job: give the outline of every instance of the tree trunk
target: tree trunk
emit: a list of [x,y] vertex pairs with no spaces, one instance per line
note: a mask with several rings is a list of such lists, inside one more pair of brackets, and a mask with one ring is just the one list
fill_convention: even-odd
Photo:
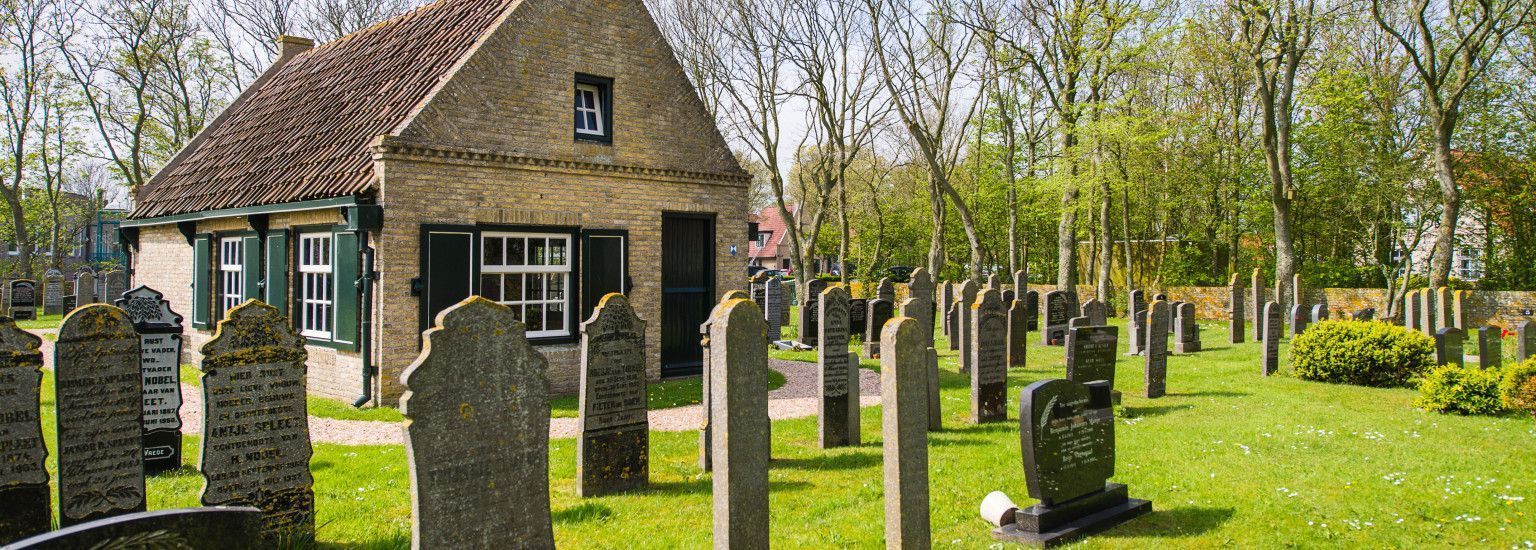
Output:
[[1101,245],[1099,252],[1099,266],[1096,296],[1101,302],[1108,303],[1112,285],[1111,276],[1111,270],[1113,259],[1113,247],[1112,228],[1110,219],[1112,215],[1112,189],[1109,181],[1106,177],[1102,183],[1101,191],[1103,195],[1101,200],[1099,217],[1100,223]]
[[1456,184],[1453,170],[1450,141],[1452,125],[1445,122],[1443,114],[1440,120],[1436,121],[1435,128],[1434,168],[1437,181],[1439,185],[1443,207],[1438,226],[1435,231],[1436,239],[1431,260],[1429,275],[1430,287],[1435,288],[1447,285],[1452,262],[1460,207],[1460,192]]
[[1057,290],[1073,291],[1077,285],[1076,224],[1076,204],[1079,193],[1076,180],[1077,174],[1077,166],[1072,149],[1076,146],[1075,125],[1075,117],[1063,117],[1062,155],[1066,157],[1069,178],[1064,187],[1061,203],[1061,213],[1058,226],[1058,261]]
[[930,180],[930,197],[932,212],[932,226],[930,246],[927,262],[929,271],[936,280],[942,279],[942,272],[945,262],[944,231],[946,212],[946,207],[943,196],[936,181]]

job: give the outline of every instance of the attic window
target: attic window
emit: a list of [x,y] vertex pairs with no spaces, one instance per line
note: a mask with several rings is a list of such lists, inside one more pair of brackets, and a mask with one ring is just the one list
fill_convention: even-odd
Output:
[[611,91],[611,79],[579,74],[576,76],[574,102],[574,126],[575,138],[579,140],[610,143],[612,138]]

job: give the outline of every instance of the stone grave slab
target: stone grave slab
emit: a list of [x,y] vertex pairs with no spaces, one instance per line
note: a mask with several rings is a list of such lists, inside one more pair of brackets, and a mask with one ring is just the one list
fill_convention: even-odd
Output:
[[1294,304],[1290,306],[1290,337],[1294,338],[1304,333],[1307,327],[1309,319],[1309,314],[1305,307],[1299,304]]
[[916,319],[902,318],[886,325],[881,336],[882,439],[884,462],[885,539],[889,548],[927,547],[930,543],[928,448],[928,345],[921,333],[922,327]]
[[1026,307],[1026,319],[1029,331],[1039,331],[1040,305],[1040,296],[1038,292],[1034,290],[1030,290],[1025,293],[1024,299]]
[[1458,366],[1464,366],[1464,335],[1461,330],[1453,327],[1446,327],[1438,330],[1435,337],[1436,349],[1436,365],[1454,364]]
[[876,299],[868,301],[868,320],[864,337],[864,350],[874,358],[878,358],[881,350],[880,341],[884,325],[895,316],[894,304],[890,300]]
[[45,315],[60,315],[64,313],[63,307],[64,283],[62,273],[55,269],[50,269],[45,273],[43,287],[43,307]]
[[1523,320],[1516,325],[1516,337],[1517,345],[1516,358],[1520,361],[1524,361],[1529,358],[1536,355],[1536,322],[1529,320]]
[[769,277],[764,284],[765,307],[764,311],[768,337],[769,341],[777,341],[783,338],[783,324],[782,320],[786,314],[787,306],[785,298],[785,291],[782,279],[778,277]]
[[58,440],[59,525],[70,526],[116,515],[146,510],[141,414],[142,400],[139,338],[128,316],[120,309],[100,303],[70,312],[61,325],[55,352]]
[[1103,326],[1108,324],[1109,309],[1107,304],[1097,299],[1090,299],[1082,304],[1081,311],[1081,316],[1087,318],[1089,326]]
[[851,421],[858,413],[857,380],[857,363],[849,363],[850,299],[844,287],[833,287],[824,291],[819,299],[819,345],[817,349],[818,367],[818,442],[821,449],[859,444],[859,425]]
[[1097,380],[1107,380],[1113,383],[1118,345],[1118,327],[1110,326],[1085,326],[1071,329],[1070,344],[1066,350],[1066,379],[1085,383]]
[[8,302],[9,316],[17,320],[37,320],[37,285],[35,281],[24,279],[10,281],[9,287],[9,298]]
[[945,281],[939,284],[937,289],[938,297],[938,301],[937,305],[941,313],[945,316],[943,321],[942,334],[950,338],[954,329],[953,322],[953,318],[949,316],[953,308],[955,302],[954,295],[955,290],[951,282]]
[[[1256,268],[1251,272],[1249,293],[1256,315],[1263,316],[1262,310],[1266,302],[1265,297],[1264,281],[1262,275],[1261,269]],[[1264,338],[1264,323],[1261,319],[1254,323],[1254,336],[1255,340],[1262,341]]]
[[1007,341],[1008,365],[1012,368],[1021,368],[1026,366],[1028,329],[1027,306],[1023,300],[1014,300],[1008,304]]
[[1239,275],[1234,273],[1229,280],[1228,312],[1229,320],[1229,342],[1235,344],[1244,343],[1246,335],[1245,329],[1246,313],[1244,288]]
[[760,313],[749,300],[733,300],[717,306],[710,320],[711,390],[712,454],[713,542],[714,548],[759,548],[767,546],[769,539],[768,461],[769,457],[767,378],[767,350],[760,342],[764,328]]
[[1182,354],[1199,352],[1202,348],[1199,336],[1199,329],[1196,319],[1196,307],[1194,303],[1188,302],[1181,302],[1178,306],[1175,319],[1175,352]]
[[115,304],[127,314],[139,336],[143,396],[142,417],[145,473],[154,474],[181,468],[182,423],[178,412],[182,403],[180,372],[183,327],[181,316],[172,311],[161,293],[145,286],[140,286],[124,294]]
[[971,417],[973,424],[1007,420],[1007,317],[997,290],[988,288],[970,307],[970,326],[971,340],[968,347],[971,354]]
[[1479,353],[1480,369],[1498,369],[1502,367],[1502,328],[1495,326],[1485,326],[1477,329]]
[[806,297],[800,308],[800,320],[799,333],[801,343],[814,347],[818,346],[819,329],[817,324],[819,320],[819,311],[818,302],[822,294],[828,287],[828,283],[820,279],[812,279],[804,283],[807,292]]
[[957,294],[957,325],[959,333],[959,373],[968,374],[971,370],[971,363],[974,358],[971,346],[973,342],[974,319],[971,311],[977,300],[980,291],[975,281],[967,280],[960,284]]
[[865,336],[868,329],[868,299],[851,298],[849,301],[850,331],[850,335],[857,335],[861,338]]
[[640,319],[623,295],[613,292],[602,299],[590,318],[581,325],[582,363],[579,384],[579,422],[577,490],[579,496],[587,497],[644,488],[649,482],[649,452],[645,338],[646,322]]
[[40,349],[41,341],[39,337],[17,327],[14,321],[0,316],[0,545],[46,532],[51,528],[51,496],[46,462],[48,457],[41,426],[40,403],[43,357]]
[[99,519],[19,541],[5,548],[12,550],[125,549],[190,550],[253,550],[266,547],[259,542],[260,510],[249,507],[199,507],[141,512]]
[[1045,326],[1042,332],[1042,345],[1063,345],[1068,322],[1071,318],[1069,298],[1066,292],[1055,290],[1046,293],[1044,297],[1045,305]]
[[75,293],[78,305],[85,305],[100,302],[96,292],[96,277],[94,273],[88,270],[83,270],[75,275]]
[[1148,339],[1145,352],[1144,374],[1145,378],[1145,397],[1150,398],[1161,397],[1166,394],[1166,380],[1168,345],[1168,337],[1170,318],[1167,302],[1159,300],[1149,303],[1147,315],[1147,331]]
[[1274,302],[1266,302],[1263,309],[1263,318],[1259,324],[1263,330],[1261,341],[1263,346],[1261,357],[1262,363],[1262,374],[1266,377],[1278,372],[1279,362],[1279,347],[1281,335],[1282,318],[1280,312],[1280,305]]

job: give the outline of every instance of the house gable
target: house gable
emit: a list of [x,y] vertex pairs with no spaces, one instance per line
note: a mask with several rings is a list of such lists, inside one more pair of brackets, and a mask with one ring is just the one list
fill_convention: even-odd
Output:
[[[489,33],[448,80],[394,134],[404,140],[429,145],[497,151],[556,160],[721,175],[744,185],[745,175],[641,0],[604,0],[573,2],[558,0],[523,0],[513,7],[497,29]],[[612,144],[577,140],[573,135],[573,96],[578,73],[612,79]]]

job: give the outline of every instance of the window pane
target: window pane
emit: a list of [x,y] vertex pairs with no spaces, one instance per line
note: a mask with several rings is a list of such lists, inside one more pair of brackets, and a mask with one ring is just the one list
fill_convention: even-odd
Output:
[[532,274],[527,278],[528,286],[526,290],[526,300],[540,300],[544,299],[544,277],[540,274]]
[[546,299],[551,300],[564,300],[564,287],[565,275],[561,274],[548,274],[544,276],[547,277],[547,294]]
[[558,266],[563,265],[567,265],[566,240],[562,239],[549,239],[549,265],[553,265]]
[[513,314],[515,319],[520,322],[524,319],[523,311],[523,307],[519,305],[511,305],[510,308]]
[[525,239],[521,238],[511,238],[506,240],[506,265],[525,265]]
[[596,111],[591,111],[586,113],[585,114],[586,122],[588,128],[594,131],[598,131],[599,129],[598,120]]
[[492,266],[504,265],[503,254],[503,246],[504,240],[500,238],[488,237],[483,240],[483,265]]
[[502,299],[505,301],[520,301],[524,299],[523,284],[524,275],[519,274],[509,274],[505,276],[505,292]]
[[579,109],[574,112],[574,125],[577,130],[586,130],[585,123],[585,118],[582,113]]
[[544,331],[543,306],[536,304],[526,306],[525,322],[527,331]]
[[545,307],[545,330],[564,330],[565,321],[564,308],[564,304],[547,304]]
[[492,301],[501,301],[501,276],[495,274],[481,275],[481,289],[480,294],[485,298]]
[[538,238],[533,239],[529,239],[529,244],[528,265],[547,265],[548,251],[546,239]]

